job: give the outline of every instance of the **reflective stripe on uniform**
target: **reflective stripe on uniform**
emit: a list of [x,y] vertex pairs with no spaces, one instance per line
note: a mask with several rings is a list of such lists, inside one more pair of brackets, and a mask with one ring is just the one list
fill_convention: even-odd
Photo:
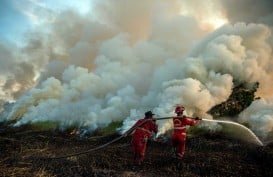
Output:
[[175,130],[182,130],[187,128],[184,126],[182,127],[174,127]]
[[146,129],[141,127],[137,127],[137,129],[142,130],[150,134],[151,134],[151,131],[150,131]]
[[182,122],[178,119],[174,119],[173,121],[175,125],[176,124],[180,125],[181,123]]

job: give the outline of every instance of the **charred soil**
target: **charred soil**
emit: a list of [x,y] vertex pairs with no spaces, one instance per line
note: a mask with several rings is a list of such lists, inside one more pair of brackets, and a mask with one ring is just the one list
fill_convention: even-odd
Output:
[[101,149],[77,156],[57,159],[51,159],[48,157],[56,157],[88,150],[102,145],[120,136],[116,134],[104,136],[95,135],[85,138],[81,138],[68,132],[50,131],[30,131],[28,127],[12,128],[5,126],[3,123],[0,127],[0,176],[16,176],[20,177],[27,176],[93,176],[98,177],[111,176],[115,177],[136,176],[146,177],[165,176],[246,176],[273,176],[273,145],[271,144],[262,147],[226,137],[224,135],[206,134],[195,136],[189,136],[187,140],[186,153],[183,160],[178,162],[172,156],[172,149],[168,140],[164,142],[159,142],[149,141],[144,164],[136,169],[132,171],[132,153],[130,143],[131,137],[126,137]]

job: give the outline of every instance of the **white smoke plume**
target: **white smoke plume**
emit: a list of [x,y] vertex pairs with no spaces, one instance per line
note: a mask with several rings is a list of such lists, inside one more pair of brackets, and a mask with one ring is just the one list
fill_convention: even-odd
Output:
[[[199,0],[191,1],[182,1],[178,0],[164,1],[149,0],[142,2],[131,0],[104,1],[95,1],[93,11],[85,16],[78,14],[74,11],[66,11],[56,15],[51,25],[46,32],[30,32],[25,46],[17,52],[21,61],[15,57],[8,46],[0,46],[1,50],[5,50],[5,57],[0,57],[1,67],[6,68],[2,63],[12,68],[20,64],[21,73],[9,72],[12,77],[8,77],[7,73],[1,74],[1,98],[3,102],[12,99],[16,101],[12,109],[4,119],[17,121],[15,125],[45,121],[52,121],[57,122],[63,127],[74,125],[92,130],[109,125],[112,121],[123,121],[123,130],[128,129],[136,119],[142,117],[145,111],[152,110],[159,116],[167,116],[172,115],[175,104],[183,104],[186,108],[186,114],[190,116],[200,116],[211,118],[206,112],[213,106],[226,100],[231,93],[234,83],[248,83],[261,82],[257,95],[272,100],[272,64],[272,24],[256,20],[255,23],[244,23],[243,14],[239,21],[225,25],[215,30],[216,26],[223,22],[228,22],[230,15],[230,4],[222,0],[216,0],[204,5],[204,1]],[[11,82],[9,88],[16,88],[20,86],[20,89],[5,89],[2,85],[8,85],[8,78],[15,78],[22,77]],[[165,121],[159,122],[161,130],[165,131],[171,124]],[[269,14],[256,14],[262,17],[270,18]],[[243,119],[251,124],[253,120]],[[12,58],[8,62],[4,62],[6,58]],[[269,129],[265,129],[264,133],[269,133]],[[257,129],[254,123],[252,128]]]
[[239,115],[239,121],[242,123],[247,123],[249,124],[251,129],[255,131],[255,133],[265,140],[272,140],[273,130],[273,101],[272,97],[267,99],[262,99],[256,100],[244,111]]

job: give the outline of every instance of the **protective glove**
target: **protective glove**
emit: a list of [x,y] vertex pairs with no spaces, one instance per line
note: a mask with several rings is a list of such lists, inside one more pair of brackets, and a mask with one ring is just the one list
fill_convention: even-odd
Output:
[[148,141],[148,137],[146,136],[144,136],[142,140],[143,143],[147,143]]
[[201,120],[203,119],[197,116],[195,119],[196,120]]

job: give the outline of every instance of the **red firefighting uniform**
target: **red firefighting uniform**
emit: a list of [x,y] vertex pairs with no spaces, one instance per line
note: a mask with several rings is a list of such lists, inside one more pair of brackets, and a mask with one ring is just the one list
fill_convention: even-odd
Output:
[[172,140],[172,146],[174,147],[176,155],[176,158],[180,159],[184,156],[186,140],[186,125],[190,125],[191,126],[196,124],[197,122],[198,124],[198,120],[193,120],[189,119],[184,116],[180,118],[174,118],[173,121],[174,129],[171,140]]
[[[133,134],[132,141],[132,148],[134,155],[134,164],[140,165],[144,158],[146,150],[146,146],[148,139],[152,134],[152,132],[157,133],[158,129],[158,127],[154,119],[150,119],[150,121],[147,117],[146,119],[142,118],[144,119],[140,119],[136,122],[134,126],[142,125],[136,128]],[[142,124],[143,120],[144,121],[148,121],[146,122]]]

